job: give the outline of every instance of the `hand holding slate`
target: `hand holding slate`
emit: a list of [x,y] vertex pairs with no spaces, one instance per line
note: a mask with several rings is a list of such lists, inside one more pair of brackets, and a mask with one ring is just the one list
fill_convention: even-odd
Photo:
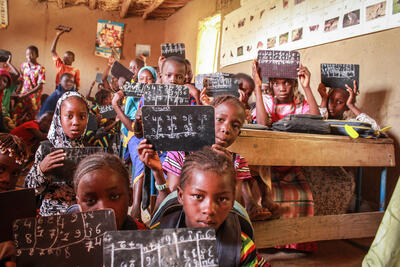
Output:
[[298,70],[298,74],[300,83],[303,89],[306,88],[310,88],[310,78],[311,74],[307,67],[306,67],[301,64]]
[[41,163],[40,164],[40,170],[45,174],[54,169],[58,167],[60,167],[64,165],[63,162],[66,156],[66,154],[63,149],[59,149],[59,150],[54,151],[45,156]]

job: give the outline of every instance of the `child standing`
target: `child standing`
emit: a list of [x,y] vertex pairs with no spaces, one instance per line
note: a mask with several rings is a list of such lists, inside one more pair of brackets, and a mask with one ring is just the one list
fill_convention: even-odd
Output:
[[64,55],[62,61],[61,59],[57,53],[56,50],[57,43],[62,34],[63,34],[67,31],[65,30],[57,30],[55,39],[54,40],[51,48],[52,58],[55,64],[57,71],[55,83],[57,87],[60,81],[62,73],[68,73],[72,74],[76,84],[76,89],[79,90],[80,88],[80,72],[78,68],[72,67],[72,63],[74,62],[75,58],[75,54],[71,51],[66,51]]
[[[40,208],[40,215],[46,216],[64,213],[68,207],[76,202],[75,195],[71,182],[63,179],[58,179],[51,173],[55,168],[63,166],[63,161],[66,155],[62,148],[67,147],[85,147],[83,140],[88,120],[88,106],[83,96],[76,92],[68,91],[58,100],[48,135],[48,141],[42,142],[35,154],[35,160],[25,180],[25,187],[34,188],[41,201]],[[48,151],[53,147],[59,149],[50,153],[44,151]]]

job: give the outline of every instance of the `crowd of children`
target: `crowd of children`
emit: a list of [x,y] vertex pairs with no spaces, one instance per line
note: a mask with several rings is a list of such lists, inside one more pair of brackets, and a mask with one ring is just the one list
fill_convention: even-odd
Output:
[[[133,73],[131,82],[122,77],[112,77],[110,82],[107,77],[116,59],[110,56],[94,99],[91,95],[94,81],[85,97],[77,91],[82,90],[80,71],[72,66],[76,55],[71,51],[67,51],[61,60],[56,51],[57,42],[66,30],[58,30],[51,49],[52,56],[57,70],[55,89],[45,101],[41,102],[43,86],[46,82],[44,67],[38,63],[39,51],[33,44],[26,49],[26,62],[22,63],[20,72],[11,64],[11,56],[0,70],[0,98],[2,105],[1,130],[0,139],[0,180],[0,191],[14,190],[19,172],[27,163],[30,167],[22,186],[35,189],[39,216],[49,216],[58,214],[89,211],[109,208],[114,209],[118,230],[138,230],[152,228],[208,227],[216,229],[218,247],[218,258],[228,266],[262,266],[269,265],[257,254],[250,220],[261,220],[280,217],[312,216],[316,214],[332,214],[345,212],[354,191],[354,178],[344,170],[294,167],[272,167],[272,192],[256,177],[263,174],[262,167],[259,174],[251,173],[246,159],[240,155],[229,151],[229,146],[233,144],[238,136],[244,123],[256,123],[269,126],[290,114],[305,114],[320,115],[330,119],[343,119],[350,110],[359,121],[370,122],[375,130],[380,129],[375,121],[356,107],[357,84],[348,85],[344,88],[327,88],[321,83],[318,90],[322,100],[318,106],[310,86],[311,75],[307,67],[300,65],[297,79],[268,77],[270,81],[264,85],[260,76],[257,61],[252,64],[252,77],[240,72],[233,77],[239,80],[239,96],[223,95],[211,99],[206,93],[206,88],[198,90],[192,82],[193,76],[190,61],[179,57],[160,57],[157,67],[146,66],[142,58],[130,61],[129,70]],[[154,83],[184,85],[190,89],[189,105],[212,105],[215,111],[215,144],[196,152],[174,151],[155,151],[150,143],[143,137],[142,98],[125,97],[121,87],[127,82]],[[76,168],[74,178],[67,181],[61,178],[57,168],[62,166],[66,155],[64,148],[74,148],[100,145],[107,153],[99,153],[88,156]],[[145,185],[150,176],[154,179],[157,192],[156,202],[151,205],[149,188]],[[112,106],[117,118],[106,119],[98,112],[100,106]],[[291,244],[283,247],[304,251],[315,251],[315,243],[302,244]],[[2,253],[0,259],[2,264],[14,260],[12,253]],[[329,196],[336,201],[327,199],[323,187],[335,187]],[[249,103],[254,91],[255,103]],[[131,171],[127,170],[126,163],[131,166]],[[3,242],[0,247],[11,246]],[[147,211],[147,221],[142,218]],[[300,93],[299,84],[305,94]],[[33,162],[27,162],[30,156]]]

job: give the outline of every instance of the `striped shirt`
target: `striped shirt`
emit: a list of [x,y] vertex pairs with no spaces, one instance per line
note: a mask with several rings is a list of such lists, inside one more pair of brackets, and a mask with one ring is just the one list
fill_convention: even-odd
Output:
[[[181,151],[169,151],[164,161],[162,166],[165,173],[169,172],[179,177],[185,160],[185,152]],[[236,172],[237,181],[238,180],[252,179],[248,165],[247,160],[243,157],[238,154],[235,154],[234,165]]]

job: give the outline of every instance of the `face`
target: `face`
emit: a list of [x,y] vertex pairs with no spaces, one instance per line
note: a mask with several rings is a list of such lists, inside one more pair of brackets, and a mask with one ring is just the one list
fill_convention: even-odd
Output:
[[152,84],[155,82],[153,76],[150,71],[146,70],[143,70],[140,75],[139,79],[137,80],[141,83]]
[[243,91],[245,96],[242,100],[243,103],[246,104],[247,104],[249,99],[251,96],[254,89],[255,88],[252,88],[250,83],[246,80],[244,79],[240,79],[239,84],[239,89]]
[[224,147],[229,147],[235,140],[239,134],[241,127],[244,123],[245,115],[243,109],[238,107],[237,105],[231,102],[225,102],[215,107],[215,143],[220,145]]
[[292,102],[293,96],[293,82],[289,79],[273,79],[272,78],[270,87],[271,86],[273,90],[275,96],[276,96],[280,103],[288,103]]
[[39,127],[41,132],[46,133],[48,132],[52,121],[53,116],[52,115],[47,113],[41,119],[39,123]]
[[70,53],[65,53],[63,57],[63,61],[65,65],[72,65],[72,64],[74,61],[74,56]]
[[38,56],[37,56],[36,52],[30,49],[27,49],[26,52],[26,58],[28,62],[32,63],[36,63],[36,60]]
[[128,207],[132,205],[132,191],[127,186],[123,177],[108,167],[103,168],[86,173],[81,179],[77,188],[77,201],[83,212],[90,211],[108,209],[113,209],[115,214],[117,227],[121,229],[126,218],[127,217]]
[[136,61],[132,60],[129,64],[129,70],[134,74],[134,78],[136,81],[138,73],[139,69],[139,66],[138,66]]
[[178,200],[183,206],[185,213],[186,226],[191,228],[208,227],[217,230],[225,220],[233,206],[234,200],[234,192],[232,182],[232,178],[227,175],[223,175],[221,176],[212,171],[203,171],[194,169],[183,189],[178,186]]
[[104,84],[100,83],[99,85],[98,83],[98,90],[104,90],[105,89]]
[[0,91],[4,90],[7,87],[8,83],[9,80],[7,76],[3,75],[1,75],[0,78]]
[[185,69],[185,64],[180,63],[173,61],[166,61],[164,64],[161,76],[162,82],[164,84],[172,84],[183,85],[185,81],[186,70]]
[[344,90],[335,88],[329,96],[328,101],[328,106],[329,118],[336,119],[341,119],[343,114],[347,109],[346,102],[348,98],[348,95]]
[[185,84],[191,83],[192,79],[193,79],[193,75],[191,66],[190,64],[186,64],[187,71],[185,77]]
[[0,153],[0,192],[4,192],[10,190],[14,190],[15,186],[18,176],[20,170],[20,166],[16,163],[14,158],[9,156],[8,152],[4,154]]
[[64,100],[61,106],[61,124],[65,134],[71,139],[75,139],[80,137],[84,134],[88,120],[88,113],[86,105],[82,101],[82,100],[76,97],[71,97],[65,100]]
[[111,105],[112,103],[112,98],[111,93],[107,95],[107,96],[103,101],[102,105]]
[[60,83],[64,90],[66,91],[70,91],[74,88],[75,84],[74,77],[71,75],[64,75],[61,80]]

